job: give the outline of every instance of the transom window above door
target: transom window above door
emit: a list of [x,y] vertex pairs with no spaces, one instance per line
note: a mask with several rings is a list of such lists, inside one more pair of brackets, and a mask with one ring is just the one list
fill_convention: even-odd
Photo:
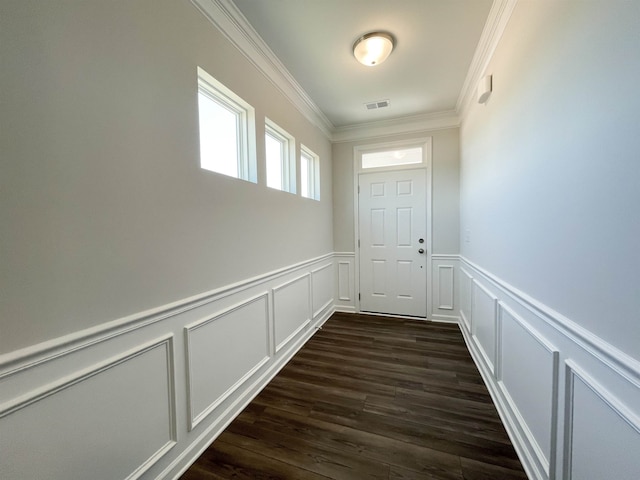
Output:
[[406,165],[419,164],[423,164],[423,147],[419,147],[403,148],[392,150],[377,151],[366,153],[362,153],[361,168],[365,169],[389,167]]

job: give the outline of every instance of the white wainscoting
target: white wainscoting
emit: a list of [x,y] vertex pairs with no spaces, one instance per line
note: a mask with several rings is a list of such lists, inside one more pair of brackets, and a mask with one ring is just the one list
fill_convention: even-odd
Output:
[[310,275],[309,273],[288,281],[272,289],[273,294],[274,314],[275,323],[274,327],[275,333],[276,353],[278,352],[299,334],[311,321]]
[[185,327],[185,337],[186,341],[189,429],[191,430],[221,403],[236,391],[261,367],[269,361],[271,351],[269,337],[268,294],[265,292],[240,304],[205,318]]
[[472,302],[473,322],[471,332],[473,341],[484,359],[492,374],[495,373],[496,342],[497,332],[497,305],[498,299],[492,292],[473,279],[472,284]]
[[355,285],[355,253],[351,252],[334,253],[334,268],[335,274],[334,289],[335,307],[337,311],[348,312],[356,312]]
[[100,359],[93,365],[79,371],[74,371],[49,384],[45,384],[0,406],[0,448],[1,454],[0,478],[13,479],[50,479],[76,478],[109,479],[118,478],[137,479],[176,444],[176,423],[172,336],[165,337],[105,360]]
[[428,318],[435,321],[446,322],[459,322],[460,318],[459,314],[460,310],[460,289],[458,276],[459,274],[459,260],[458,255],[452,255],[434,254],[431,256],[432,262],[432,273],[431,277],[432,285],[431,291],[433,296],[432,307],[433,310]]
[[592,480],[608,478],[619,480],[636,480],[640,475],[639,461],[640,445],[640,418],[637,411],[638,403],[635,412],[631,410],[611,392],[601,385],[573,361],[567,359],[566,364],[567,403],[568,408],[565,433],[565,444],[567,448],[564,465],[564,479],[569,480]]
[[79,478],[104,479],[176,479],[244,408],[334,311],[335,263],[344,259],[328,254],[222,288],[0,357],[0,478],[58,479]]
[[637,479],[640,466],[640,362],[621,352],[570,320],[464,258],[460,258],[460,328],[471,353],[488,387],[500,415],[530,478],[538,480],[556,480]]
[[460,270],[460,283],[459,287],[460,293],[460,316],[463,324],[467,331],[471,332],[472,328],[472,299],[473,277],[468,271],[461,267]]
[[334,283],[334,276],[333,263],[328,263],[321,266],[311,272],[312,296],[313,304],[312,306],[313,318],[316,318],[333,305],[334,301]]

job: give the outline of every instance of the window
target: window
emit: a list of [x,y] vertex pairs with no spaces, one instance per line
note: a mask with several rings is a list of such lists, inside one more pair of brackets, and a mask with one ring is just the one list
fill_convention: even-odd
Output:
[[422,147],[414,147],[395,150],[379,151],[362,154],[362,169],[385,167],[423,163]]
[[301,145],[301,192],[302,196],[308,198],[316,200],[320,200],[320,189],[319,160],[318,156],[305,147]]
[[295,139],[269,119],[265,119],[265,149],[267,180],[267,186],[276,189],[292,193],[296,193],[296,180],[295,163],[293,159],[295,158]]
[[200,162],[201,168],[222,174],[257,183],[255,155],[255,122],[254,109],[247,103],[198,66],[198,100],[200,151]]

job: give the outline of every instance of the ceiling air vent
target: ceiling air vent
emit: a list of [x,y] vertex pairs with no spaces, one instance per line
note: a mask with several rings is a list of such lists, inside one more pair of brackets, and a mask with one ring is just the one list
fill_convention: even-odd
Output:
[[389,100],[382,100],[378,101],[367,103],[365,105],[367,109],[367,110],[371,110],[388,107],[390,104]]

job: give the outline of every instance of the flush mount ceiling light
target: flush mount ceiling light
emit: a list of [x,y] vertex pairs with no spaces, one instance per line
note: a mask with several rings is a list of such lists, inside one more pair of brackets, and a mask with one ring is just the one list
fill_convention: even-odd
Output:
[[358,61],[364,65],[369,66],[375,66],[385,61],[392,51],[394,47],[394,39],[390,34],[382,32],[370,32],[360,37],[353,45],[353,54]]

